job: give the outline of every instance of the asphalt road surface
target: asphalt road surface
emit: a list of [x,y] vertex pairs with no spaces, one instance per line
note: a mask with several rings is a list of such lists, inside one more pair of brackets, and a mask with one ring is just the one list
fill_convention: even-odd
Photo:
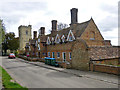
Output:
[[118,88],[118,85],[117,84],[109,83],[106,82],[93,79],[84,77],[77,77],[77,76],[66,73],[61,72],[53,70],[38,66],[35,66],[35,65],[23,62],[18,58],[14,59],[9,59],[6,57],[0,57],[1,62],[2,60],[2,65],[13,78],[19,83],[23,86],[26,86],[28,88]]

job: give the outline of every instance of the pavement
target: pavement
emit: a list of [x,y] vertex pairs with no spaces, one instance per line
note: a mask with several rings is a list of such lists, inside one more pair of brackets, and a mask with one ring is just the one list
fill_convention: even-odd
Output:
[[27,61],[22,59],[18,59],[23,62],[24,62],[38,66],[43,67],[49,69],[55,70],[61,72],[68,73],[74,75],[78,77],[83,77],[90,78],[96,80],[103,81],[109,83],[116,84],[120,85],[120,83],[118,83],[118,76],[116,75],[104,73],[99,72],[85,71],[78,70],[72,69],[68,69],[57,67],[51,66],[46,64],[42,62],[35,62]]

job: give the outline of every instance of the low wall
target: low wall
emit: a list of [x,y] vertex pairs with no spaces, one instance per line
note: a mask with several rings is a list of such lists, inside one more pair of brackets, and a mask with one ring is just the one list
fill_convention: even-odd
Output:
[[96,64],[91,63],[90,66],[90,71],[95,71],[108,73],[113,74],[120,75],[120,66],[114,66],[110,65]]
[[33,58],[21,55],[18,55],[18,57],[24,59],[24,60],[33,61],[39,61],[44,62],[44,59],[37,58]]

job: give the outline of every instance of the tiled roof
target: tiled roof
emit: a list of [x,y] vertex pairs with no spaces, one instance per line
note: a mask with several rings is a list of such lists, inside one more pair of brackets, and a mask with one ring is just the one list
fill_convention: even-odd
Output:
[[109,46],[105,46],[103,47],[89,47],[89,58],[91,58],[93,60],[105,59],[112,58],[118,58],[119,56],[119,54],[120,48],[116,47]]
[[69,32],[71,29],[75,37],[80,37],[85,30],[90,20],[82,23],[77,23],[74,29],[71,28],[73,27],[69,27],[59,31],[57,31],[46,36],[52,37],[56,37],[57,33],[61,39],[62,35],[65,35],[66,39],[67,37]]

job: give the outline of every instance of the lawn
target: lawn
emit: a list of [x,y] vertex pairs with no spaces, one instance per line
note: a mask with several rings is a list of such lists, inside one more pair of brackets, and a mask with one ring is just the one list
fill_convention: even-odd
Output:
[[0,76],[2,76],[2,84],[5,89],[6,90],[6,89],[9,90],[13,90],[13,89],[17,90],[21,89],[19,90],[29,90],[25,87],[23,87],[12,79],[12,78],[0,65]]

